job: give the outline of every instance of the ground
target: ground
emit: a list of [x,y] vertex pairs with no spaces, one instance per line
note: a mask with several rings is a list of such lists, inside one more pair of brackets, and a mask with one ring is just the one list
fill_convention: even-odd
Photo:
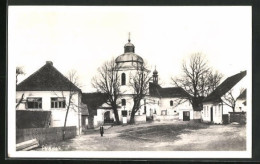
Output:
[[[208,125],[201,123],[187,122],[183,122],[168,123],[149,123],[136,125],[116,126],[106,129],[103,137],[101,137],[98,130],[97,131],[93,130],[88,132],[84,135],[78,136],[76,138],[53,144],[45,146],[51,149],[69,151],[73,151],[77,150],[84,151],[209,151],[213,150],[218,151],[224,151],[233,150],[237,151],[246,150],[246,128],[242,125]],[[40,148],[36,150],[42,151],[44,149]]]

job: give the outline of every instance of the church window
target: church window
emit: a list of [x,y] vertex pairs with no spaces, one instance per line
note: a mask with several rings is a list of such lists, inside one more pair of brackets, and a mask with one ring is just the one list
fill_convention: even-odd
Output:
[[125,106],[126,104],[126,100],[124,99],[120,100],[122,101],[122,106]]
[[173,106],[173,101],[171,99],[170,104],[170,106]]
[[122,73],[121,78],[121,85],[126,85],[126,77],[125,73]]

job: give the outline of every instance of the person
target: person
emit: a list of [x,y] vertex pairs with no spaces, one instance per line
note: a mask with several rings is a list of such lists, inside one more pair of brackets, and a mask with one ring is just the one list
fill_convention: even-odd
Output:
[[104,131],[104,130],[103,126],[100,126],[100,131],[101,137],[103,137]]

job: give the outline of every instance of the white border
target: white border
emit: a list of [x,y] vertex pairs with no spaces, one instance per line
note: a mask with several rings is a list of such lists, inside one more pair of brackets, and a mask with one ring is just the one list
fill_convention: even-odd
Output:
[[[8,131],[8,157],[34,158],[96,158],[252,158],[252,110],[248,110],[252,108],[252,54],[250,58],[248,65],[247,74],[248,84],[250,84],[247,89],[247,100],[248,104],[246,132],[247,134],[247,144],[246,151],[73,151],[51,152],[38,152],[30,151],[26,152],[16,151],[15,148],[16,135],[15,131],[16,127],[15,118],[15,64],[15,56],[8,56],[8,125],[7,123]],[[246,7],[250,7],[251,12],[252,14],[252,9],[251,5]],[[252,39],[252,33],[251,35],[251,41]],[[252,53],[252,48],[251,50],[251,55]],[[251,25],[252,27],[252,20]]]

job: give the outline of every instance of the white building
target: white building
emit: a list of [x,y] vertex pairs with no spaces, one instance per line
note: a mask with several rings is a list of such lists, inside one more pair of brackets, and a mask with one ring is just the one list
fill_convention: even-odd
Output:
[[[223,82],[208,96],[204,99],[203,104],[203,111],[202,118],[203,122],[210,122],[218,124],[227,123],[228,121],[229,116],[229,112],[233,112],[233,108],[231,106],[230,102],[228,102],[226,97],[230,96],[230,92],[232,94],[233,100],[234,103],[239,96],[241,92],[241,88],[245,88],[245,82],[246,78],[244,78],[246,75],[246,71],[244,71],[229,77]],[[236,112],[236,107],[235,110]]]
[[81,112],[80,107],[82,106],[81,99],[82,93],[80,89],[72,83],[54,67],[52,62],[46,62],[46,64],[26,79],[17,85],[16,92],[16,100],[17,104],[22,98],[21,102],[17,108],[17,110],[45,111],[51,111],[51,118],[50,127],[63,127],[65,119],[66,111],[66,106],[69,100],[69,96],[71,92],[74,92],[68,115],[67,120],[66,126],[77,126],[77,134],[80,134],[81,130]]
[[[188,120],[193,119],[194,113],[192,109],[192,105],[188,102],[190,95],[181,88],[179,87],[162,88],[158,83],[158,73],[156,69],[153,71],[152,80],[149,84],[149,93],[141,102],[141,106],[139,110],[135,115],[135,122],[145,122],[149,119],[160,120]],[[134,91],[130,84],[131,79],[136,72],[144,63],[143,59],[135,53],[135,46],[132,44],[130,38],[124,47],[124,53],[116,58],[115,61],[117,65],[120,69],[119,71],[121,86],[120,85],[121,99],[117,101],[119,105],[120,104],[118,108],[119,120],[122,121],[122,112],[126,110],[127,116],[127,120],[130,120],[131,111],[133,106],[133,97]],[[94,119],[94,126],[100,125],[109,120],[114,119],[114,114],[110,106],[104,104],[97,109],[97,114]],[[147,75],[151,71],[147,70]],[[195,115],[195,119],[198,117]],[[181,103],[178,105],[176,104]]]
[[235,112],[246,112],[247,111],[246,106],[246,89],[244,89],[242,93],[237,97],[235,108]]

